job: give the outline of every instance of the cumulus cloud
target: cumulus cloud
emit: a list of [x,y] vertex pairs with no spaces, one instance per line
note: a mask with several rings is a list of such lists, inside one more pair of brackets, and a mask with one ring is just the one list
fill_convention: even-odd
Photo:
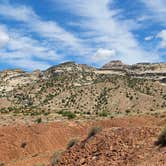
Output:
[[94,56],[92,56],[92,61],[95,63],[101,63],[102,64],[107,62],[110,61],[111,58],[116,55],[116,51],[115,50],[111,50],[100,48],[100,50],[99,48]]

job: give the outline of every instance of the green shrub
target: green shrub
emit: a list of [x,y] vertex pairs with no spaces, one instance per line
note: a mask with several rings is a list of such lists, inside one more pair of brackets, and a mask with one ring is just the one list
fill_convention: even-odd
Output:
[[46,116],[50,114],[50,112],[45,112],[44,115]]
[[68,119],[72,119],[76,118],[76,114],[73,114],[75,113],[68,111],[62,110],[58,112],[60,114],[65,117],[68,117]]
[[133,98],[133,96],[130,96],[129,99],[132,100]]
[[128,115],[131,111],[128,109],[124,111],[127,113]]
[[106,111],[101,111],[103,112],[99,112],[99,116],[104,117],[106,117],[110,114]]
[[67,150],[68,149],[74,146],[78,141],[78,139],[72,139],[68,142],[67,146]]
[[41,117],[35,120],[36,123],[41,123],[42,122],[42,118]]

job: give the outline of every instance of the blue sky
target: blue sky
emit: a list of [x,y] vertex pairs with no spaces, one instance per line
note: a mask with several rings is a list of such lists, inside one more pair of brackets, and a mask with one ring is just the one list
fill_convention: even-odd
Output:
[[41,69],[43,70],[53,65],[67,61],[75,61],[78,63],[84,63],[99,67],[111,60],[121,60],[125,63],[130,64],[141,62],[166,62],[166,5],[165,0],[88,0],[44,0],[40,1],[28,0],[0,0],[0,70],[11,68],[21,68],[29,71],[37,69]]

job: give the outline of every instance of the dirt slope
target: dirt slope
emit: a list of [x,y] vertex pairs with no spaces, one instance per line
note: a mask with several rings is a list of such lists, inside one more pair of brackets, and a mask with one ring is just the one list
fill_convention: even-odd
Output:
[[[89,130],[93,126],[101,126],[103,129],[113,130],[109,128],[116,127],[123,127],[132,128],[140,126],[140,127],[144,127],[144,126],[148,127],[157,128],[161,126],[165,123],[165,119],[157,118],[149,116],[143,117],[135,117],[117,118],[99,121],[71,122],[73,121],[63,122],[45,123],[26,126],[27,125],[3,126],[0,127],[0,163],[4,163],[10,166],[34,166],[34,164],[41,164],[43,163],[48,164],[53,153],[58,150],[65,150],[66,146],[70,139],[74,138],[79,137],[79,141],[85,138]],[[157,135],[157,131],[155,134]]]
[[69,139],[75,136],[79,136],[83,133],[85,133],[85,126],[79,125],[75,123],[69,124],[70,123],[65,123],[55,122],[57,123],[43,124],[28,126],[14,126],[1,127],[0,130],[0,162],[8,163],[9,162],[13,163],[12,166],[14,165],[14,161],[34,156],[38,157],[43,153],[47,154],[48,151],[52,153],[55,150],[64,148]]
[[121,128],[113,127],[115,128],[105,129],[99,134],[87,141],[83,141],[77,145],[67,151],[63,154],[59,163],[59,166],[73,166],[71,165],[80,166],[108,166],[112,165],[117,166],[138,166],[149,165],[153,166],[157,165],[162,166],[166,165],[166,147],[161,150],[157,147],[154,144],[160,132],[160,128],[150,127],[132,127],[128,128],[120,127]]

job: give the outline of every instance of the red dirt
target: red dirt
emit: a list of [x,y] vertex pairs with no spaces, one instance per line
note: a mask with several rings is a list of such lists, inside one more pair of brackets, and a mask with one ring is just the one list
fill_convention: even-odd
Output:
[[[37,154],[43,153],[52,152],[58,149],[63,149],[70,138],[77,136],[81,136],[85,131],[85,126],[81,125],[82,124],[78,125],[75,123],[65,123],[58,122],[54,123],[46,124],[41,124],[29,126],[14,126],[1,127],[0,130],[0,162],[2,162],[6,163],[10,161],[12,166],[14,165],[14,161],[19,160],[26,159],[33,156],[37,155],[37,158],[39,158]],[[25,147],[21,147],[22,143],[26,143]]]
[[[79,137],[81,141],[81,139],[85,138],[89,129],[93,126],[100,126],[104,129],[103,134],[99,135],[94,139],[90,140],[86,146],[92,148],[92,145],[96,143],[96,142],[101,140],[103,136],[103,139],[107,138],[107,133],[109,133],[108,136],[115,130],[114,134],[118,135],[123,135],[125,139],[127,139],[123,141],[128,141],[127,135],[130,134],[131,138],[138,136],[142,133],[144,135],[138,139],[146,139],[146,133],[139,131],[138,128],[139,127],[147,128],[150,133],[150,139],[153,139],[157,137],[161,125],[162,127],[165,122],[165,119],[160,119],[153,117],[129,117],[127,118],[121,118],[98,121],[88,122],[64,122],[44,123],[31,125],[27,126],[23,125],[8,126],[4,126],[0,127],[0,163],[4,163],[8,166],[32,166],[35,164],[41,164],[43,163],[48,164],[53,153],[58,150],[65,149],[69,139]],[[109,139],[112,141],[116,138],[111,135]],[[124,127],[121,129],[116,129],[111,127]],[[70,155],[67,151],[65,155],[64,153],[64,157]],[[76,156],[81,154],[74,152]],[[149,148],[150,144],[146,147]],[[107,148],[104,145],[103,148]],[[123,133],[128,133],[124,135]],[[117,147],[120,148],[120,145]],[[132,135],[132,131],[134,132]],[[147,134],[149,136],[149,132]],[[69,161],[72,163],[73,161]],[[105,153],[102,154],[105,155]]]
[[147,165],[151,163],[150,165],[166,165],[166,149],[164,149],[162,153],[159,150],[154,144],[159,133],[161,129],[157,128],[144,127],[116,128],[115,127],[110,129],[106,129],[99,134],[87,141],[83,141],[79,144],[62,154],[61,161],[59,162],[59,166],[83,166],[81,165],[88,166],[108,166],[112,165],[121,166],[128,166],[126,165],[134,166]]

